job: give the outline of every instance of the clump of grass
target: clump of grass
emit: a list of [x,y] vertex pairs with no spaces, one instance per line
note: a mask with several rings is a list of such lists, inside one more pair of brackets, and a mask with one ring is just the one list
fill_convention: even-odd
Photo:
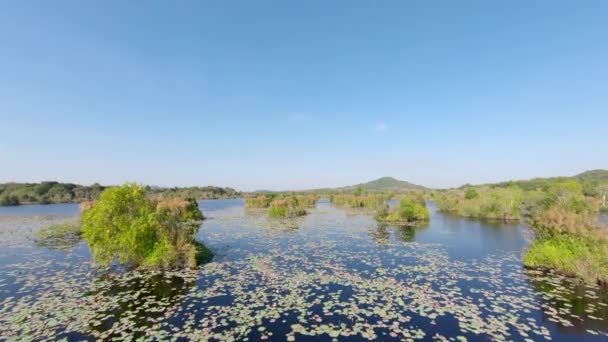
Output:
[[39,230],[34,237],[35,244],[52,249],[69,249],[76,245],[80,240],[81,242],[82,231],[80,223],[76,221],[70,221],[59,224],[56,224]]
[[259,195],[254,195],[246,196],[244,197],[245,203],[245,207],[248,208],[268,208],[273,199],[276,197],[276,194],[261,194]]
[[306,207],[315,207],[316,204],[319,199],[320,196],[316,194],[299,194],[301,195],[296,195],[296,198],[299,204]]
[[339,206],[344,206],[352,208],[365,208],[374,209],[382,207],[391,198],[391,194],[379,194],[373,193],[375,194],[334,194],[330,196],[330,200],[332,204]]
[[289,218],[306,215],[307,213],[305,205],[300,202],[296,196],[290,196],[284,197],[275,198],[271,203],[268,209],[268,214],[270,217],[281,218]]
[[390,208],[386,205],[379,209],[376,218],[380,223],[398,224],[407,225],[420,223],[428,221],[430,216],[429,211],[422,196],[409,196],[401,199],[396,207]]

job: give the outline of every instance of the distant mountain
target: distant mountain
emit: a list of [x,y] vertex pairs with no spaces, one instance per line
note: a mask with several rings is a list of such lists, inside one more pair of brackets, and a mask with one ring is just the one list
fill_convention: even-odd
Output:
[[426,189],[425,187],[408,182],[399,180],[391,177],[383,177],[378,179],[365,183],[358,184],[350,186],[334,188],[328,188],[312,190],[310,191],[323,192],[327,192],[344,191],[344,192],[355,191],[359,187],[368,192],[376,192],[393,191],[397,192],[411,190],[422,190]]

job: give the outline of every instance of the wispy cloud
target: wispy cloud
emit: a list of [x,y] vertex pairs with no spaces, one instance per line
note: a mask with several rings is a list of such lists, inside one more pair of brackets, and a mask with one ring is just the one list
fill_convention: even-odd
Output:
[[374,131],[378,132],[382,132],[387,131],[389,127],[388,127],[387,123],[383,122],[379,122],[375,124],[373,128],[374,128]]

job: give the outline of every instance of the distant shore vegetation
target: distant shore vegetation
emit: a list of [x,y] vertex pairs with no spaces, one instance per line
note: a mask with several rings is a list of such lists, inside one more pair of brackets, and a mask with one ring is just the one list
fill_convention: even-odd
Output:
[[[90,186],[86,186],[69,183],[62,183],[51,181],[50,182],[32,183],[8,183],[0,184],[0,206],[11,206],[23,204],[42,204],[82,202],[96,200],[106,187],[96,183]],[[241,196],[241,193],[231,188],[226,188],[210,186],[204,187],[166,188],[145,186],[147,193],[159,195],[166,198],[174,197],[179,198],[213,199],[226,198],[235,198]]]

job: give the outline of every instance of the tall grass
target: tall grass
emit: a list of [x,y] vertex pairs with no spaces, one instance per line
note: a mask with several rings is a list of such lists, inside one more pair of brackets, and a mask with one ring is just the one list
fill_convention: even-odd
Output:
[[279,197],[274,199],[270,204],[268,210],[268,214],[270,217],[281,218],[288,218],[306,215],[307,213],[306,209],[306,204],[299,201],[299,199],[295,196],[288,196],[284,197]]

